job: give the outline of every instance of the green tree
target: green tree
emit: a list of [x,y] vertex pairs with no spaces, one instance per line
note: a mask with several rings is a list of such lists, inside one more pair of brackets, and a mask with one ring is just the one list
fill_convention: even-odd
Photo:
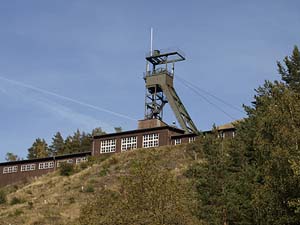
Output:
[[91,151],[92,147],[93,138],[91,134],[83,132],[82,132],[80,140],[80,151],[83,152]]
[[63,153],[64,149],[64,140],[60,132],[57,132],[52,139],[52,143],[49,147],[50,154],[53,156],[56,155],[61,155]]
[[[81,208],[80,224],[116,224],[123,225],[127,224],[162,225],[188,225],[199,224],[199,222],[193,214],[192,210],[195,206],[189,191],[191,187],[188,183],[176,177],[167,169],[157,163],[157,156],[153,154],[149,156],[142,156],[131,164],[131,169],[127,175],[121,179],[120,189],[118,191],[108,190],[97,192],[96,199]],[[99,210],[99,208],[106,208],[106,210]]]
[[295,46],[292,54],[290,57],[286,56],[283,61],[285,65],[284,66],[279,62],[277,62],[278,68],[278,70],[281,76],[283,81],[292,89],[300,93],[300,53],[297,46]]
[[19,158],[18,155],[15,154],[10,152],[7,152],[6,155],[5,160],[9,162],[12,161],[17,161],[21,159]]
[[65,139],[64,143],[64,147],[62,153],[61,151],[61,155],[66,154],[68,154],[73,153],[72,144],[72,138],[73,137],[69,136]]
[[189,151],[197,155],[200,160],[196,161],[186,172],[186,176],[193,179],[198,193],[197,198],[199,202],[198,217],[200,219],[208,224],[252,224],[251,221],[252,216],[249,195],[249,191],[251,190],[251,186],[246,185],[247,177],[241,177],[242,166],[243,162],[241,160],[242,157],[239,152],[232,139],[223,139],[219,137],[217,130],[213,130],[212,134],[207,135],[201,138],[198,138],[196,142],[188,146],[188,151]]
[[255,108],[249,111],[249,117],[255,121],[256,133],[253,140],[254,141],[256,174],[255,192],[253,194],[253,207],[256,213],[257,223],[262,224],[297,224],[300,219],[300,215],[295,214],[293,209],[289,205],[290,199],[300,198],[300,178],[295,176],[291,163],[295,158],[299,158],[300,118],[300,95],[289,85],[285,86],[283,83],[275,82],[276,83],[266,82],[266,84],[257,90],[256,103]]
[[48,146],[45,140],[43,139],[37,138],[33,144],[28,150],[28,153],[27,158],[30,159],[39,158],[48,157],[49,155],[49,151]]
[[187,174],[195,179],[198,192],[200,206],[198,216],[208,224],[262,224],[271,225],[299,224],[300,218],[300,153],[299,149],[300,127],[300,115],[299,68],[299,50],[295,48],[292,56],[284,59],[286,69],[279,63],[279,69],[283,82],[277,81],[273,82],[267,81],[256,90],[255,100],[252,106],[245,107],[248,117],[238,124],[236,137],[230,141],[221,141],[215,136],[209,136],[195,143],[192,149],[202,156],[203,160],[190,168]]
[[105,134],[106,134],[102,129],[101,127],[96,127],[98,128],[94,128],[92,131],[92,136],[100,135]]
[[72,153],[76,153],[81,152],[81,133],[78,128],[75,133],[74,131],[73,137],[72,135],[71,140],[71,145]]

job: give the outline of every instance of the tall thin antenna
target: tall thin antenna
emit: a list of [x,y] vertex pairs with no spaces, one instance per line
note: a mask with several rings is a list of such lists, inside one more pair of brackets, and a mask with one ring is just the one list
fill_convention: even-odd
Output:
[[151,57],[153,53],[153,29],[151,26],[150,39],[150,43]]

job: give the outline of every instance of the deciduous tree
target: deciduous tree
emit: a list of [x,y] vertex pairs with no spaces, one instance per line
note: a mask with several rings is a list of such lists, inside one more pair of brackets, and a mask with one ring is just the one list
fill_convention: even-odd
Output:
[[43,139],[37,138],[33,144],[28,150],[28,153],[27,158],[30,159],[39,158],[48,157],[49,155],[49,151],[48,146],[45,140]]

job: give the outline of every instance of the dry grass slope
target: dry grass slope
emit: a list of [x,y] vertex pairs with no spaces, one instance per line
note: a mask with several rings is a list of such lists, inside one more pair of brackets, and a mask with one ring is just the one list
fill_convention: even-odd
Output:
[[153,153],[158,155],[159,163],[163,166],[169,168],[172,173],[179,176],[185,171],[188,165],[194,160],[191,156],[191,152],[186,145],[178,145],[180,146],[164,147],[153,149],[139,149],[119,154],[112,155],[103,160],[97,159],[86,168],[68,177],[60,176],[58,171],[52,173],[39,178],[29,183],[17,186],[6,187],[9,192],[7,203],[0,205],[0,224],[3,225],[13,224],[11,225],[22,224],[34,225],[43,224],[76,224],[80,213],[80,209],[88,200],[93,198],[94,194],[99,190],[108,189],[113,190],[117,190],[120,183],[120,177],[127,173],[131,161],[137,159],[140,155],[145,154]]

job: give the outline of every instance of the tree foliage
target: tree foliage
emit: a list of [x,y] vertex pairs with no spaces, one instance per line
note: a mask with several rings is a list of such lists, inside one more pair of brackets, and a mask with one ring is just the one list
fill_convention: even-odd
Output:
[[30,159],[41,158],[50,156],[49,155],[49,151],[48,146],[45,140],[43,139],[37,138],[33,144],[28,150],[28,153],[27,158]]
[[[28,159],[48,157],[49,156],[54,156],[68,154],[83,152],[91,151],[93,139],[93,135],[100,135],[106,133],[100,128],[96,128],[92,130],[92,134],[84,132],[80,132],[79,128],[73,134],[69,136],[64,140],[64,139],[59,131],[53,136],[51,144],[49,147],[45,140],[38,137],[29,149],[28,148],[28,153],[27,157]],[[15,159],[20,159],[12,153],[7,153],[7,160],[11,160],[15,161]]]
[[299,93],[300,93],[300,54],[299,50],[297,46],[295,46],[292,54],[290,57],[286,56],[283,61],[285,65],[283,65],[279,62],[277,62],[278,68],[278,70],[281,76],[283,81],[287,84],[288,87],[294,90]]
[[9,162],[16,161],[20,160],[20,157],[17,155],[11,152],[7,152],[6,155],[5,160]]
[[7,201],[7,197],[6,192],[2,189],[0,189],[0,205],[6,203]]
[[194,205],[189,193],[189,184],[177,178],[168,170],[157,164],[156,156],[152,155],[133,162],[129,174],[121,179],[121,188],[117,191],[104,189],[96,194],[96,200],[92,201],[83,207],[81,211],[80,224],[136,224],[153,225],[196,224],[200,224],[192,212]]
[[49,149],[51,153],[52,156],[58,155],[59,153],[63,151],[64,147],[64,140],[60,132],[57,132],[52,139],[52,143],[49,147]]
[[59,172],[60,170],[60,175],[65,176],[69,176],[73,174],[74,172],[74,164],[65,162],[62,162],[60,165]]
[[299,148],[300,130],[300,84],[299,69],[300,61],[298,48],[295,47],[292,56],[284,59],[285,67],[278,63],[278,69],[283,81],[267,82],[256,90],[254,105],[244,108],[249,116],[238,124],[236,137],[232,140],[222,140],[215,135],[204,138],[194,145],[194,149],[203,156],[204,161],[191,166],[186,174],[195,180],[198,192],[199,209],[198,216],[208,224],[262,224],[271,225],[299,224],[300,218],[300,152]]

